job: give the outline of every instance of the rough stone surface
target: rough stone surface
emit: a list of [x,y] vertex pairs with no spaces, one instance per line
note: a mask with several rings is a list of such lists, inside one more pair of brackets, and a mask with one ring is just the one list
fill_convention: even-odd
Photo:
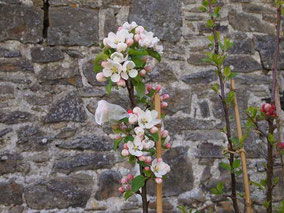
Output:
[[93,182],[92,177],[88,175],[84,174],[80,174],[70,177],[55,177],[55,178],[39,180],[38,182],[25,187],[24,192],[25,198],[27,202],[28,207],[35,209],[50,209],[57,208],[61,209],[69,207],[85,207],[87,201],[91,194]]
[[181,0],[174,1],[168,0],[159,0],[155,1],[143,0],[135,0],[131,1],[130,10],[129,20],[138,22],[137,23],[146,27],[151,31],[152,31],[157,35],[159,35],[159,38],[168,41],[175,42],[180,40],[181,34],[182,19],[181,14]]
[[82,170],[95,170],[103,168],[110,168],[114,163],[114,155],[111,153],[106,153],[96,152],[96,153],[76,154],[78,155],[62,158],[63,159],[58,159],[54,164],[53,170],[56,172],[66,173],[68,174],[75,171]]
[[34,71],[33,66],[30,61],[25,59],[23,60],[16,59],[2,60],[0,58],[0,72],[8,72],[6,73],[15,72],[32,72]]
[[14,58],[21,57],[21,55],[20,51],[16,50],[12,50],[5,48],[0,48],[0,57],[7,58]]
[[22,172],[27,173],[29,170],[29,165],[24,163],[23,161],[23,157],[20,155],[16,153],[9,153],[5,152],[0,154],[0,175],[12,173],[17,172]]
[[201,158],[223,158],[222,151],[222,147],[218,145],[214,145],[210,143],[203,143],[199,145],[198,146],[198,151],[197,156]]
[[250,56],[229,56],[225,61],[225,65],[229,65],[233,66],[233,70],[234,72],[245,73],[261,70],[262,70],[260,63],[259,63],[254,59]]
[[107,170],[109,171],[104,172],[99,176],[99,180],[98,184],[99,188],[95,195],[96,200],[104,200],[111,197],[118,197],[119,195],[118,188],[119,188],[121,184],[120,183],[121,175],[118,173],[112,170]]
[[47,123],[59,122],[64,121],[69,121],[82,122],[86,120],[86,114],[82,105],[82,99],[78,97],[75,93],[70,93],[65,97],[54,104],[47,115],[44,120]]
[[49,10],[50,24],[48,31],[48,43],[51,45],[65,45],[72,46],[77,45],[90,46],[94,44],[98,43],[98,30],[99,26],[98,19],[99,11],[94,9],[79,8],[63,7],[53,7]]
[[212,71],[214,70],[210,71],[199,72],[197,73],[189,74],[182,76],[181,80],[186,83],[189,84],[203,84],[211,82],[218,79],[217,78],[216,74]]
[[14,111],[10,112],[0,112],[0,123],[9,124],[15,124],[30,121],[30,120],[32,116],[30,113],[21,111]]
[[48,47],[44,48],[36,47],[31,50],[31,53],[32,61],[38,63],[43,63],[54,62],[62,60],[65,57],[59,48],[54,48]]
[[70,141],[63,142],[57,145],[59,148],[68,149],[86,150],[103,151],[108,151],[112,149],[113,147],[113,142],[109,140],[109,138],[93,135],[91,136],[85,136],[79,137],[74,140],[70,142]]
[[20,41],[24,43],[36,43],[42,40],[43,20],[43,11],[39,8],[33,7],[29,7],[17,5],[5,5],[0,3],[0,14],[5,14],[5,16],[2,15],[0,18],[0,41],[11,40],[16,40]]
[[5,182],[0,182],[0,192],[1,190],[0,199],[0,203],[3,205],[21,205],[23,202],[22,197],[23,189],[22,185],[20,185],[14,182],[9,183]]

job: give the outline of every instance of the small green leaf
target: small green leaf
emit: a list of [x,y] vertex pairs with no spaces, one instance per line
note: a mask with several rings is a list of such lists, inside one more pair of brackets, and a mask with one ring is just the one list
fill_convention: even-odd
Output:
[[131,164],[135,163],[135,158],[132,154],[131,156],[130,154],[129,161]]
[[207,25],[210,29],[211,28],[214,26],[214,23],[212,19],[208,19],[207,21]]
[[155,142],[156,140],[156,143],[159,139],[159,137],[158,133],[153,133],[155,134],[151,134],[151,135]]
[[138,49],[129,48],[128,50],[128,54],[131,55],[143,55],[141,56],[145,55],[149,55],[148,54],[147,50],[143,49],[142,48]]
[[235,159],[237,160],[234,160],[233,165],[232,164],[233,169],[236,169],[240,167],[241,161],[239,159]]
[[273,181],[273,185],[277,185],[279,181],[279,177],[276,177]]
[[207,8],[203,6],[200,6],[199,9],[201,12],[206,12],[207,10]]
[[124,193],[124,199],[126,200],[133,195],[134,195],[134,192],[130,191],[128,191]]
[[112,85],[112,81],[110,80],[108,80],[108,85],[107,83],[106,90],[109,95],[111,93]]
[[226,66],[223,71],[224,75],[226,78],[230,76],[231,72],[230,68],[228,67],[230,66]]
[[135,63],[136,67],[135,68],[139,69],[140,68],[144,68],[145,64],[144,59],[143,61],[143,56],[139,55],[132,55],[131,58],[131,60]]
[[145,84],[141,82],[137,82],[135,85],[135,89],[139,98],[142,98],[145,94],[146,89]]
[[212,86],[211,85],[211,89],[217,94],[219,93],[219,85],[220,84],[216,83]]
[[118,139],[115,139],[114,142],[114,150],[116,151],[119,146],[119,145],[122,140],[122,138]]
[[147,49],[148,54],[159,61],[160,63],[161,59],[161,56],[158,52],[151,49]]
[[260,180],[260,184],[264,187],[268,186],[267,185],[267,181],[265,179],[261,179],[263,180]]
[[137,192],[140,188],[144,186],[145,182],[145,180],[144,176],[140,175],[136,176],[132,181],[131,188],[132,192]]
[[211,191],[212,194],[216,194],[216,195],[220,194],[218,190],[216,188],[212,188]]
[[265,208],[268,208],[270,204],[270,201],[265,201],[263,204]]
[[224,162],[220,162],[219,165],[219,166],[225,170],[231,171],[231,167],[230,164]]
[[222,182],[218,182],[216,189],[221,193],[223,193],[224,186],[223,186]]
[[101,66],[101,62],[108,59],[108,54],[107,56],[104,52],[100,52],[96,57],[94,60],[94,69],[95,73],[97,73],[101,71],[103,67]]
[[262,185],[256,182],[250,180],[250,185],[253,185],[257,186],[259,190],[263,190],[264,188]]
[[202,4],[204,7],[208,7],[209,3],[208,0],[203,0],[202,3]]
[[124,142],[127,143],[129,141],[134,141],[134,137],[132,136],[127,136],[124,138]]

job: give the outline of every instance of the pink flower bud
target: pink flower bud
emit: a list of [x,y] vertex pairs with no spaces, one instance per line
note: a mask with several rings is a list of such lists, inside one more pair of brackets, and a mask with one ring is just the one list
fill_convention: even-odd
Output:
[[129,151],[125,149],[123,149],[121,153],[121,155],[125,157],[129,156]]
[[126,43],[128,47],[129,46],[132,46],[134,42],[134,40],[132,39],[127,39]]
[[98,82],[103,82],[107,80],[103,74],[102,72],[98,73],[97,72],[96,78]]
[[163,182],[162,178],[155,178],[155,182],[158,184],[161,184]]
[[144,27],[140,26],[138,26],[135,30],[136,33],[139,34],[143,31],[144,31]]
[[166,143],[168,144],[165,144],[165,146],[167,149],[171,149],[171,147],[172,147],[170,143]]
[[128,182],[128,181],[127,177],[123,177],[121,180],[121,184],[124,184]]
[[155,89],[157,93],[158,92],[161,90],[162,86],[160,85],[156,85]]
[[119,86],[124,87],[126,86],[126,84],[125,80],[121,79],[117,82],[118,87]]
[[147,156],[145,161],[148,165],[149,164],[153,161],[152,160],[151,156]]
[[138,120],[137,116],[135,114],[131,114],[129,117],[129,123],[131,124],[135,124]]
[[144,168],[146,170],[144,171],[149,171],[150,170],[150,166],[149,168],[148,166]]
[[133,179],[133,175],[132,174],[128,174],[127,176],[128,180],[132,181],[131,180]]
[[117,134],[116,139],[120,139],[121,137],[122,136],[118,135]]
[[127,144],[125,142],[124,147],[124,149],[127,150],[129,149]]
[[122,186],[118,188],[118,191],[121,193],[125,192],[124,191],[124,187]]
[[146,157],[142,155],[142,156],[139,157],[139,161],[145,161],[146,159]]
[[[145,64],[147,60],[147,57],[145,55],[142,59],[142,60]],[[147,71],[147,70],[146,69],[146,71]]]
[[166,102],[162,102],[161,104],[161,108],[166,108],[168,105],[168,103]]
[[163,100],[165,100],[169,99],[170,95],[169,97],[169,94],[163,94],[162,96]]
[[146,71],[144,69],[140,71],[139,74],[142,78],[143,77],[146,75]]
[[129,191],[131,188],[132,187],[128,184],[124,186],[124,189],[127,191]]
[[161,136],[163,137],[161,138],[166,138],[168,135],[168,131],[166,130],[162,130]]
[[136,116],[141,110],[139,107],[134,107],[133,112]]
[[118,31],[122,30],[123,28],[124,27],[120,26],[118,27]]
[[141,37],[139,36],[141,35],[137,34],[134,36],[134,39],[137,43],[139,41]]
[[152,71],[152,67],[150,66],[146,66],[143,68],[147,71],[145,72],[149,72],[148,73]]
[[148,84],[146,84],[146,88],[149,92],[152,88],[152,85]]
[[150,131],[153,135],[155,133],[158,132],[158,128],[154,126],[154,127],[151,128]]
[[101,64],[101,66],[105,68],[107,63],[108,62],[102,61]]
[[158,162],[162,162],[163,161],[162,158],[158,158],[157,161]]

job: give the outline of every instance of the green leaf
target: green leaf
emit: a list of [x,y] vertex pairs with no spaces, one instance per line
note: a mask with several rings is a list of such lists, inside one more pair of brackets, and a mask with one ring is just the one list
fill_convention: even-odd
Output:
[[263,180],[260,180],[260,184],[264,187],[268,186],[267,185],[267,181],[265,179],[261,179]]
[[101,62],[108,59],[109,58],[108,55],[107,56],[104,52],[100,52],[96,57],[94,60],[94,72],[97,73],[101,71],[103,67],[101,66]]
[[216,194],[216,195],[220,194],[218,190],[216,188],[212,188],[211,191],[212,194]]
[[227,80],[229,80],[237,76],[237,73],[235,72],[231,72],[229,76],[228,75]]
[[158,52],[151,49],[147,49],[148,54],[159,61],[160,63],[161,59],[161,56]]
[[207,0],[203,0],[202,3],[202,4],[204,7],[208,7],[209,3]]
[[124,138],[124,142],[127,143],[129,141],[134,141],[134,137],[132,136],[127,136]]
[[130,154],[129,161],[131,164],[135,163],[135,158],[132,154],[131,156]]
[[138,82],[133,85],[135,85],[135,89],[137,94],[139,98],[142,98],[145,94],[146,89],[145,84],[141,82]]
[[226,66],[223,71],[224,75],[226,78],[230,76],[231,72],[230,68],[228,67],[230,66]]
[[212,19],[208,19],[207,21],[207,25],[210,29],[211,28],[214,26],[214,23]]
[[223,193],[224,186],[223,186],[222,182],[218,182],[216,189],[221,193]]
[[156,140],[156,143],[159,139],[159,137],[158,132],[154,134],[151,134],[151,135],[155,142]]
[[142,48],[138,49],[129,48],[128,50],[128,54],[131,55],[142,55],[140,56],[148,55],[148,54],[147,50],[143,49]]
[[219,93],[219,85],[220,84],[216,83],[212,86],[211,85],[211,89],[217,94]]
[[132,180],[131,188],[132,192],[137,192],[140,188],[144,186],[145,182],[145,180],[144,176],[140,175],[139,175]]
[[108,85],[107,83],[106,90],[109,95],[111,93],[112,85],[112,81],[110,80],[108,80]]
[[279,177],[276,177],[273,181],[273,185],[277,185],[279,181]]
[[231,171],[231,167],[230,164],[224,162],[220,162],[219,165],[219,166],[225,170]]
[[259,190],[264,190],[264,187],[260,184],[256,182],[250,180],[250,184],[253,185],[257,186]]
[[234,160],[233,165],[232,164],[233,169],[236,169],[240,167],[241,161],[239,159],[235,159],[237,160]]
[[122,138],[118,139],[115,139],[114,142],[114,150],[116,151],[119,146],[119,145],[122,140]]
[[139,69],[140,68],[144,68],[145,64],[144,59],[143,61],[143,56],[137,55],[133,55],[132,54],[131,59],[135,64],[137,66],[135,68]]
[[231,104],[234,99],[235,95],[234,91],[230,91],[228,94],[227,98],[225,100],[227,104]]
[[203,6],[200,6],[199,9],[201,12],[206,12],[207,10],[207,8]]
[[265,208],[268,208],[270,204],[270,201],[265,201],[263,204]]
[[128,191],[124,193],[124,199],[126,200],[133,195],[134,195],[134,192],[130,191]]

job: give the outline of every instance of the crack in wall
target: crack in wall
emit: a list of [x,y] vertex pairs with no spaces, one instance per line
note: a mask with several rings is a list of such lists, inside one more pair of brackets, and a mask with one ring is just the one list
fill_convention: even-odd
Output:
[[42,8],[44,12],[43,25],[43,38],[45,38],[46,39],[48,34],[49,20],[49,0],[43,0],[43,8]]

